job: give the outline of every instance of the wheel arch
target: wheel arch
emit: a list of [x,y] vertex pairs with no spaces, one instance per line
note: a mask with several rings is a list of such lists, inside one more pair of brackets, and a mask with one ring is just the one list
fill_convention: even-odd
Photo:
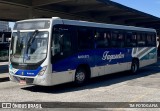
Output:
[[139,58],[135,57],[132,59],[132,63],[136,61],[138,62],[138,65],[140,65]]
[[87,78],[90,78],[91,76],[91,69],[89,65],[90,64],[85,63],[83,64],[79,64],[76,69],[76,72],[79,68],[83,68],[87,73]]
[[136,74],[139,69],[139,59],[138,58],[134,58],[132,59],[131,70],[130,71],[134,74]]

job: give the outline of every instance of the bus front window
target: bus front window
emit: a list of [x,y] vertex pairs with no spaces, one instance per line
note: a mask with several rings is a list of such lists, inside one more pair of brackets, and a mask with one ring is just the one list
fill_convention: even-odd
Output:
[[37,63],[43,61],[46,57],[47,53],[48,37],[48,32],[42,32],[35,30],[37,31],[31,32],[13,32],[12,36],[11,47],[10,52],[11,62],[18,63],[30,63],[28,64]]

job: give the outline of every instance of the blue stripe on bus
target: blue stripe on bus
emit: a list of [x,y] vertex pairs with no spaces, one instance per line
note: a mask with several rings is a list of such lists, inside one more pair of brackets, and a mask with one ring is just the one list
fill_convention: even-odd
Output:
[[[52,65],[52,71],[55,72],[67,71],[68,69],[70,70],[74,70],[79,66],[77,65],[84,64],[88,64],[90,67],[101,66],[109,64],[109,65],[114,64],[120,63],[131,62],[132,60],[132,55],[131,57],[132,49],[133,48],[130,48],[126,49],[119,49],[121,50],[113,49],[107,49],[109,50],[104,49],[94,50],[90,50],[78,53],[74,55],[59,61],[53,64]],[[103,57],[104,55],[104,59]],[[104,54],[105,53],[107,54]]]
[[35,76],[39,73],[42,68],[43,67],[40,67],[35,70],[23,70],[19,69],[15,74],[15,75],[26,76]]
[[[82,52],[80,52],[74,55],[59,61],[53,64],[52,65],[52,71],[54,72],[58,72],[70,70],[74,70],[79,66],[77,65],[83,64],[87,64],[91,67],[99,66],[103,66],[108,64],[109,65],[120,63],[132,62],[133,57],[132,56],[132,52],[133,48],[118,49],[114,48],[116,49],[112,48],[114,49],[107,49],[109,50],[104,49],[90,50]],[[149,52],[140,59],[141,60],[153,59],[156,58],[157,52],[156,48],[155,48]],[[140,49],[143,50],[143,48]],[[138,53],[137,51],[136,53]]]

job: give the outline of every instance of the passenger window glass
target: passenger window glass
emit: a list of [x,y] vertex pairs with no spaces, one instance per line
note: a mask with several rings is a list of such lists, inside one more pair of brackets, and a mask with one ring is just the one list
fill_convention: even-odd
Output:
[[92,30],[85,28],[81,27],[83,28],[79,28],[78,31],[78,48],[81,49],[92,49],[93,47],[93,38],[92,40],[93,35]]
[[96,47],[97,48],[108,48],[110,43],[109,44],[111,37],[110,32],[105,32],[97,31],[95,35]]
[[54,46],[52,46],[54,49],[54,53],[56,54],[61,52],[70,51],[71,51],[71,32],[70,34],[69,29],[65,28],[58,27],[60,28],[55,28],[53,32],[53,41],[55,41],[51,44]]
[[118,35],[117,42],[118,48],[123,48],[124,46],[124,35],[120,33]]
[[113,47],[120,48],[124,47],[124,37],[123,33],[116,31],[118,32],[113,32],[112,35],[111,46]]
[[156,41],[157,43],[156,36],[153,34],[151,34],[151,44],[152,46],[156,46]]
[[147,34],[147,38],[146,41],[148,46],[152,46],[153,45],[152,40],[152,36],[149,34]]
[[127,33],[126,36],[126,46],[129,47],[136,47],[137,45],[137,39],[136,41],[137,35],[133,33]]
[[137,42],[139,47],[145,47],[146,45],[146,38],[145,34],[138,34],[137,38]]
[[146,41],[148,46],[156,46],[156,39],[155,35],[151,34],[147,34]]
[[112,34],[111,46],[113,47],[117,47],[118,46],[117,42],[118,38],[118,33],[114,32]]

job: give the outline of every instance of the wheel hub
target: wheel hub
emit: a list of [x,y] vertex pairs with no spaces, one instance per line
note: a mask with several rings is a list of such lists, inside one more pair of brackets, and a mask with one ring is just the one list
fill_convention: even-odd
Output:
[[85,74],[82,72],[78,72],[80,73],[77,73],[76,77],[78,81],[84,81],[85,77]]

